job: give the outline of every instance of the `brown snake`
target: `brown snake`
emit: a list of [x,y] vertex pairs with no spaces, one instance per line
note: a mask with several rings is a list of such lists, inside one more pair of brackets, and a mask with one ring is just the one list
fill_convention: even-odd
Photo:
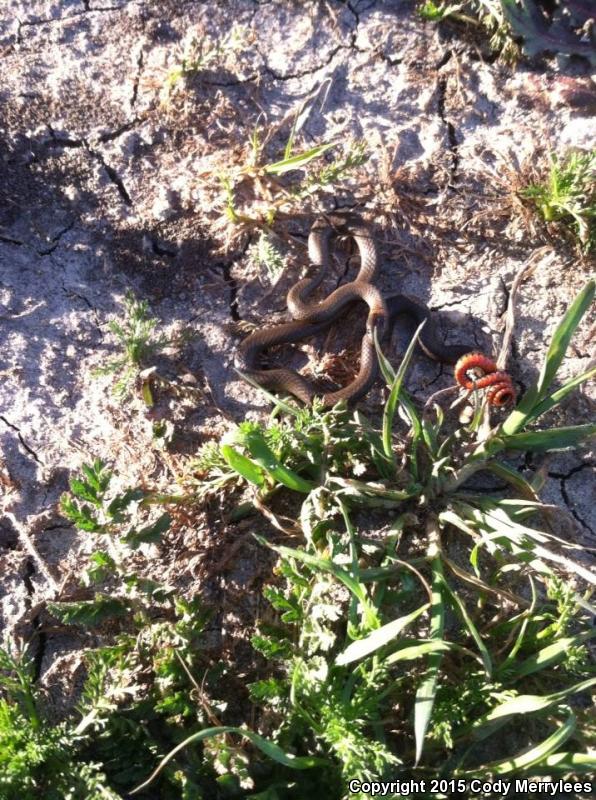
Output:
[[[365,395],[376,379],[378,367],[373,336],[376,327],[379,339],[389,330],[394,319],[401,314],[407,315],[419,323],[426,322],[419,338],[419,345],[431,359],[454,365],[460,357],[475,349],[471,346],[447,345],[440,340],[436,325],[427,307],[402,294],[394,294],[384,298],[372,282],[378,270],[378,256],[374,241],[359,220],[351,216],[338,220],[333,218],[334,228],[326,219],[317,220],[311,230],[308,242],[309,259],[318,270],[314,277],[300,280],[288,292],[287,305],[294,321],[261,329],[251,334],[241,342],[236,354],[235,367],[265,388],[291,394],[308,405],[319,394],[308,380],[289,368],[261,369],[259,363],[262,352],[275,345],[298,342],[330,327],[347,307],[359,299],[369,306],[366,330],[362,340],[359,372],[349,384],[336,391],[323,393],[322,399],[325,406],[331,407],[341,400],[353,401]],[[336,233],[346,233],[353,237],[358,247],[361,264],[355,280],[338,288],[320,302],[308,302],[309,297],[323,281],[331,262],[331,242]]]

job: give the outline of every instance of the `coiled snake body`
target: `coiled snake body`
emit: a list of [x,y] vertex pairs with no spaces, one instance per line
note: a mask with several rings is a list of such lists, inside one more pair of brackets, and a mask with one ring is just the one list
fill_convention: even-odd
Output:
[[[474,349],[470,346],[446,345],[440,339],[435,322],[426,306],[402,294],[393,294],[385,298],[372,283],[378,271],[378,258],[375,243],[360,221],[351,216],[339,220],[333,219],[333,227],[325,219],[317,220],[310,232],[308,243],[309,259],[318,269],[314,277],[300,280],[288,291],[287,304],[293,321],[258,330],[242,341],[236,353],[235,365],[260,385],[273,391],[290,393],[308,405],[319,393],[310,382],[295,371],[287,368],[261,369],[259,363],[263,351],[273,346],[286,343],[295,343],[329,328],[350,305],[359,300],[365,302],[369,308],[365,333],[362,340],[359,372],[348,385],[336,391],[324,393],[322,399],[325,406],[329,407],[341,400],[353,401],[363,396],[371,387],[377,377],[377,363],[373,335],[376,328],[379,339],[390,330],[397,315],[406,314],[417,322],[427,321],[419,338],[419,345],[430,358],[444,363],[455,364],[459,358]],[[356,242],[360,256],[360,269],[355,280],[340,287],[320,302],[309,302],[309,298],[322,282],[331,263],[331,241],[337,233],[348,233]]]

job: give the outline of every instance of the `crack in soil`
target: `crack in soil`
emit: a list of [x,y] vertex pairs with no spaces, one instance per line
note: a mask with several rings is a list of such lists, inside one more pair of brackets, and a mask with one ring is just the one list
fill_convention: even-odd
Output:
[[252,242],[252,236],[248,236],[246,243],[240,252],[234,257],[228,261],[221,264],[222,278],[229,288],[229,302],[230,314],[233,321],[237,322],[242,320],[239,309],[237,296],[238,290],[238,284],[236,280],[231,274],[231,270],[232,266],[243,258],[246,254]]
[[[502,310],[497,310],[497,318],[500,319],[506,314],[510,299],[510,288],[500,274],[499,276],[499,290],[494,292],[494,302],[499,304],[499,306]],[[497,292],[501,296],[497,297]]]
[[97,141],[101,143],[112,141],[145,121],[147,115],[140,115],[127,122],[123,123],[122,125],[112,131],[106,132],[98,136]]
[[265,63],[264,69],[274,80],[283,81],[302,78],[308,75],[312,75],[327,67],[341,50],[359,50],[356,45],[357,30],[360,20],[358,12],[348,2],[344,5],[352,14],[356,21],[354,29],[349,32],[349,42],[346,44],[340,43],[330,51],[325,61],[321,64],[317,66],[293,73],[282,75],[269,66],[260,50],[256,48]]
[[46,256],[52,254],[56,250],[59,245],[61,238],[74,227],[75,222],[74,217],[69,224],[52,237],[50,238],[51,246],[46,249],[37,250],[38,256]]
[[[278,72],[266,64],[263,70],[275,80],[280,81],[286,81],[294,79],[299,79],[303,77],[317,73],[329,65],[341,49],[353,49],[354,41],[349,44],[340,44],[331,50],[327,59],[320,65],[300,71],[283,75]],[[350,35],[354,38],[354,33]]]
[[236,322],[242,320],[239,312],[237,295],[238,289],[238,285],[236,279],[231,274],[231,267],[234,262],[221,263],[223,281],[229,286],[229,304],[230,314],[233,321]]
[[475,327],[472,330],[472,334],[475,344],[476,348],[481,351],[484,346],[484,345],[479,339],[479,334]]
[[[114,140],[124,133],[129,131],[146,120],[146,114],[141,114],[126,122],[111,131],[107,131],[97,136],[96,143],[106,143]],[[91,151],[89,143],[84,137],[80,138],[71,138],[67,136],[60,136],[53,130],[51,126],[48,126],[51,136],[51,141],[46,144],[52,146],[72,148],[83,148]]]
[[377,0],[374,0],[367,6],[359,11],[353,7],[349,1],[345,3],[346,8],[351,12],[355,20],[355,26],[351,34],[352,41],[350,47],[357,52],[363,54],[371,54],[376,58],[380,59],[392,67],[400,65],[404,60],[399,56],[393,57],[384,52],[381,44],[377,47],[367,48],[359,47],[356,43],[357,33],[360,22],[360,14],[372,8],[375,4]]
[[[38,612],[31,618],[31,625],[34,631],[32,639],[36,638],[36,644],[33,650],[32,658],[33,666],[33,683],[37,682],[40,678],[42,665],[45,654],[47,641],[47,634],[41,630],[41,623]],[[32,558],[27,558],[25,565],[25,571],[23,575],[23,581],[28,597],[28,611],[31,611],[31,598],[35,595],[35,590],[31,578],[35,573],[35,569]]]
[[[445,104],[447,92],[447,78],[439,75],[437,86],[437,112],[442,122],[446,128],[448,144],[448,148],[450,152],[451,158],[447,188],[454,190],[460,161],[458,149],[458,142],[454,125],[446,116],[445,109]],[[438,63],[436,67],[438,73],[450,59],[452,55],[452,50],[447,50],[443,57]]]
[[[124,203],[129,206],[133,205],[131,198],[122,180],[115,169],[107,163],[102,153],[92,148],[88,140],[84,137],[77,139],[58,136],[49,124],[48,129],[52,138],[48,144],[58,146],[76,148],[83,148],[102,165],[110,181],[114,184]],[[108,137],[102,140],[100,136],[99,141],[108,141]],[[108,133],[103,136],[108,136]]]
[[17,437],[22,446],[33,459],[39,464],[43,466],[43,462],[39,459],[36,453],[27,443],[24,439],[21,433],[19,428],[11,423],[2,415],[0,415],[0,421],[4,422],[7,427],[13,430],[17,433]]
[[203,79],[201,82],[206,85],[223,88],[229,87],[233,87],[249,83],[257,80],[262,77],[262,72],[258,71],[245,78],[239,78],[227,81],[210,81]]
[[109,165],[105,160],[103,156],[100,152],[88,147],[88,151],[92,156],[96,158],[103,167],[110,180],[115,186],[123,201],[128,206],[132,206],[132,200],[122,180],[114,168]]
[[351,0],[345,0],[344,5],[348,11],[352,14],[355,20],[356,26],[358,25],[360,20],[359,17],[359,13],[352,5],[350,1]]
[[596,533],[581,516],[575,509],[573,501],[569,496],[567,489],[566,483],[571,477],[587,468],[594,469],[596,466],[592,461],[586,461],[572,468],[566,473],[551,471],[547,473],[549,477],[559,480],[561,493],[562,497],[570,512],[577,522],[593,536],[596,535]]
[[20,246],[24,245],[24,242],[20,240],[14,239],[10,237],[0,234],[0,242],[6,243],[7,244],[11,244],[16,246]]
[[140,81],[144,64],[144,50],[142,44],[141,44],[136,61],[136,74],[133,83],[130,104],[131,110],[135,105],[137,100]]
[[87,147],[86,141],[83,139],[73,139],[69,137],[62,137],[57,135],[54,131],[51,126],[48,126],[52,139],[48,144],[52,146],[75,148],[83,148]]
[[442,363],[438,363],[438,370],[434,378],[428,382],[425,382],[423,386],[420,386],[421,390],[426,391],[436,383],[445,373],[444,369],[445,365]]
[[97,313],[97,310],[86,297],[71,289],[67,288],[65,284],[62,284],[62,289],[67,298],[75,297],[81,300],[92,312],[96,328],[101,340],[103,341],[104,335]]
[[[429,306],[429,311],[439,311],[444,308],[450,307],[459,306],[463,305],[463,301],[460,297],[460,299],[456,299],[451,301],[445,301],[438,305],[433,305]],[[460,289],[465,289],[465,287],[460,287]]]

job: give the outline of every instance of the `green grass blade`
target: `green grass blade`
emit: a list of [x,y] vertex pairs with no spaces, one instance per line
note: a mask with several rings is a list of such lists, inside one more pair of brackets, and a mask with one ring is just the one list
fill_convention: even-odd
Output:
[[202,730],[188,737],[169,752],[160,762],[158,766],[144,782],[133,789],[129,794],[135,794],[148,787],[172,758],[189,745],[219,735],[232,733],[246,738],[263,753],[277,763],[289,768],[298,770],[309,769],[321,765],[327,765],[328,762],[321,758],[309,757],[298,757],[285,753],[279,746],[248,729],[231,726],[219,726]]
[[537,604],[538,598],[534,581],[531,576],[529,576],[532,598],[532,605],[525,614],[515,641],[510,651],[505,659],[499,667],[499,671],[505,671],[514,660],[522,645],[529,625],[533,618],[535,609]]
[[389,396],[385,404],[383,412],[382,434],[384,450],[387,457],[391,459],[395,464],[395,456],[392,445],[392,438],[393,420],[399,401],[402,384],[420,334],[425,324],[424,320],[418,327],[411,340],[404,356],[391,385]]
[[558,692],[543,696],[533,695],[519,695],[500,704],[478,720],[469,728],[474,739],[481,740],[491,735],[500,727],[516,716],[543,712],[559,704],[574,694],[587,690],[596,684],[596,678],[591,678],[568,687]]
[[531,451],[535,452],[565,449],[576,446],[587,438],[596,435],[596,424],[587,424],[519,433],[502,437],[502,441],[505,449]]
[[232,446],[228,444],[223,444],[221,448],[222,455],[229,466],[248,481],[258,486],[263,486],[265,482],[265,478],[262,469],[256,465],[248,458],[239,452]]
[[543,401],[533,408],[531,418],[533,420],[550,410],[557,405],[578,386],[592,379],[596,374],[596,367],[593,367],[567,381],[564,385],[550,395],[546,397]]
[[585,633],[569,637],[565,637],[542,649],[525,660],[517,667],[509,670],[509,674],[512,679],[518,679],[558,663],[562,661],[571,647],[575,647],[590,639],[596,637],[596,630],[592,630]]
[[519,491],[522,496],[536,500],[537,496],[536,491],[528,481],[516,470],[501,462],[495,461],[491,461],[484,469],[505,481]]
[[427,640],[412,640],[404,639],[399,647],[384,660],[384,663],[388,665],[403,661],[410,661],[431,654],[440,654],[450,652],[455,652],[462,653],[475,660],[481,663],[481,658],[477,654],[470,650],[457,644],[444,640],[439,639]]
[[555,376],[563,360],[572,337],[586,312],[593,301],[596,288],[596,281],[592,279],[583,288],[568,309],[553,335],[537,385],[538,396],[540,400],[544,399],[547,390]]
[[396,372],[391,364],[384,354],[380,346],[377,329],[375,328],[373,336],[380,370],[388,388],[390,388],[395,380]]
[[[361,583],[359,557],[359,553],[355,543],[355,536],[356,532],[350,517],[347,505],[339,498],[336,499],[340,508],[349,542],[348,546],[351,562],[351,573],[355,578],[359,584]],[[348,630],[352,629],[355,630],[359,627],[358,610],[356,598],[352,595],[348,613]]]
[[596,755],[590,754],[567,752],[561,752],[547,756],[543,763],[532,767],[532,775],[538,775],[543,774],[550,775],[553,773],[577,773],[586,772],[591,773],[596,771]]
[[308,494],[314,487],[312,483],[306,480],[295,472],[279,462],[267,444],[262,434],[255,431],[248,434],[243,437],[244,442],[255,462],[269,473],[278,482],[295,491]]
[[567,572],[574,573],[582,578],[588,583],[592,585],[596,585],[596,574],[571,559],[552,552],[546,548],[537,544],[533,549],[536,556],[542,559],[556,563],[564,567]]
[[[442,652],[434,652],[428,656],[428,665],[423,678],[416,691],[414,714],[415,752],[415,766],[419,763],[423,751],[424,741],[431,717],[438,686],[439,669],[442,659]],[[432,538],[429,548],[429,554],[431,561],[432,576],[430,620],[429,639],[434,640],[443,640],[445,604],[442,592],[444,582],[441,559],[439,553],[438,545],[435,541],[438,537],[438,531],[434,530],[431,534]]]
[[414,480],[418,480],[419,476],[418,461],[418,445],[423,436],[423,428],[422,421],[413,402],[404,390],[400,394],[400,405],[408,419],[411,431],[411,440],[409,446],[411,473]]
[[453,591],[444,578],[443,580],[443,588],[448,596],[455,611],[460,617],[476,644],[480,653],[486,674],[489,679],[491,678],[493,669],[492,660],[488,650],[483,642],[479,632],[469,614],[464,603],[454,590]]
[[596,285],[595,281],[591,280],[583,288],[565,314],[558,326],[552,338],[537,384],[529,389],[513,412],[507,418],[501,427],[504,434],[514,434],[526,425],[531,417],[535,407],[543,401],[546,396],[547,391],[561,364],[571,339],[581,320],[593,301]]
[[392,621],[373,631],[367,636],[352,643],[341,653],[337,656],[335,663],[339,666],[343,666],[354,661],[359,660],[369,655],[384,646],[389,644],[412,622],[416,619],[430,607],[428,603],[408,614]]
[[359,411],[355,411],[354,416],[355,420],[360,427],[363,435],[369,444],[372,458],[376,468],[383,479],[388,479],[392,478],[394,473],[391,468],[391,463],[384,453],[382,439],[379,434]]
[[457,649],[457,646],[444,640],[437,639],[435,640],[412,640],[416,643],[401,647],[386,658],[385,664],[392,664],[401,661],[405,661],[414,660],[428,654],[451,652]]
[[314,159],[320,156],[327,151],[337,145],[337,142],[329,142],[317,146],[296,155],[268,165],[264,166],[263,170],[266,174],[277,175],[282,175],[292,170],[301,169]]
[[503,775],[528,769],[542,762],[574,734],[576,723],[576,717],[572,712],[563,725],[541,743],[512,758],[483,765],[481,770],[477,770],[458,773],[467,777],[471,777],[475,775],[485,776],[489,774],[494,775]]
[[[582,578],[591,585],[596,585],[596,575],[587,568],[567,557],[554,553],[542,544],[558,540],[550,535],[519,524],[511,519],[502,508],[497,508],[490,511],[483,512],[478,509],[469,509],[469,519],[474,520],[477,526],[476,534],[480,534],[485,541],[496,541],[502,538],[519,548],[531,551],[536,558],[556,563],[564,567],[567,572],[574,573]],[[448,521],[467,532],[468,530],[461,518],[451,512],[442,512],[440,518]],[[466,505],[458,504],[459,509],[466,513]],[[550,571],[546,564],[543,564],[543,571]]]

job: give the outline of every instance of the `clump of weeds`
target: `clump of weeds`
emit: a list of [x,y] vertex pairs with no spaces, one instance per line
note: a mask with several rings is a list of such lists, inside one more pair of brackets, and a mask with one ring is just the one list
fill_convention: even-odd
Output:
[[[265,595],[276,613],[275,621],[262,623],[252,642],[270,666],[249,688],[260,711],[256,728],[217,726],[193,734],[162,761],[143,789],[185,748],[211,739],[226,749],[223,737],[236,736],[247,754],[239,772],[230,759],[226,762],[239,783],[249,775],[257,797],[275,789],[274,797],[303,797],[305,792],[323,787],[329,797],[345,799],[361,777],[466,780],[477,777],[583,776],[595,768],[593,729],[582,714],[596,683],[587,644],[596,634],[589,621],[595,610],[590,601],[596,579],[575,555],[582,548],[556,536],[556,512],[539,500],[540,476],[528,481],[505,457],[514,452],[544,452],[575,447],[596,433],[596,424],[537,428],[536,423],[596,372],[593,368],[555,387],[553,382],[573,334],[594,299],[593,281],[576,298],[554,333],[539,378],[502,422],[490,425],[481,397],[470,422],[455,427],[437,400],[420,412],[402,388],[412,349],[411,345],[397,373],[378,351],[389,392],[380,427],[344,406],[301,408],[278,400],[268,425],[244,421],[233,436],[202,455],[205,485],[240,493],[238,503],[252,497],[254,506],[299,543],[291,545],[256,535],[257,542],[279,554],[280,562]],[[303,499],[294,527],[276,513],[276,499],[289,493]],[[475,492],[473,478],[480,473],[495,475],[511,488],[504,495]],[[376,534],[369,531],[370,514],[386,519]],[[486,742],[490,739],[492,757],[487,759]]]
[[573,152],[561,157],[550,153],[548,166],[542,179],[532,183],[520,190],[520,196],[531,203],[549,227],[570,233],[584,252],[593,251],[596,246],[596,149],[588,152]]

